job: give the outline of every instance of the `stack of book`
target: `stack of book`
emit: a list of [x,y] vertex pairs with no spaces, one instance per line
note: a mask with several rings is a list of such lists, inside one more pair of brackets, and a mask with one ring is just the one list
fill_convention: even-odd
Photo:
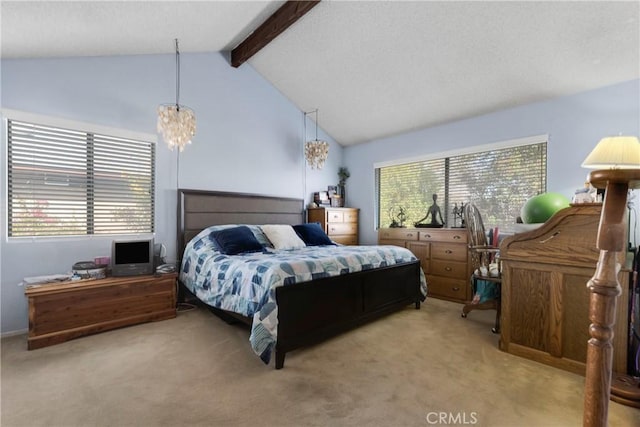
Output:
[[328,195],[328,191],[321,191],[319,192],[315,192],[314,195],[314,203],[315,203],[320,207],[327,207],[331,206],[331,201]]

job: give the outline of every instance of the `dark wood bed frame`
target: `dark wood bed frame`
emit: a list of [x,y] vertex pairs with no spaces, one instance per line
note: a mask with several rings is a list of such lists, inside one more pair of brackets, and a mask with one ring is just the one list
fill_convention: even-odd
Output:
[[[283,368],[286,353],[300,347],[316,343],[337,334],[413,304],[419,310],[422,299],[420,291],[420,262],[416,261],[382,268],[316,280],[291,286],[284,286],[276,289],[276,299],[278,307],[278,329],[275,350],[275,369]],[[211,225],[230,224],[298,224],[304,222],[303,200],[298,199],[234,193],[179,189],[178,194],[178,255],[182,254],[186,244],[203,229]],[[230,316],[250,325],[250,318],[211,307],[217,313],[228,320]],[[179,298],[191,292],[181,284]]]

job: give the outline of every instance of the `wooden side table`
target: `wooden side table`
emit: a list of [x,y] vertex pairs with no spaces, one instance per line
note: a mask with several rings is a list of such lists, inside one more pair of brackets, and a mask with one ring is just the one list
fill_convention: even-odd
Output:
[[176,317],[176,272],[162,275],[150,275],[126,277],[111,277],[103,279],[76,281],[29,286],[24,291],[28,299],[29,311],[28,350],[30,350],[64,342],[68,340],[125,326]]

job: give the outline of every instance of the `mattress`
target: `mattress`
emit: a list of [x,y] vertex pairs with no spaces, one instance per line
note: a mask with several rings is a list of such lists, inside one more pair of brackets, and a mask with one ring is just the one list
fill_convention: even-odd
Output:
[[[203,302],[213,307],[234,312],[253,319],[250,341],[253,350],[267,364],[277,339],[278,310],[275,289],[280,286],[289,286],[322,278],[342,275],[415,261],[416,257],[407,249],[395,246],[343,246],[339,245],[309,246],[293,250],[276,250],[269,246],[268,240],[261,236],[259,226],[249,226],[264,245],[262,251],[232,255],[222,254],[211,237],[212,228],[204,230],[188,243],[185,249],[179,276],[181,283]],[[427,294],[426,280],[421,269],[421,290],[423,297]],[[214,226],[218,229],[230,226]]]

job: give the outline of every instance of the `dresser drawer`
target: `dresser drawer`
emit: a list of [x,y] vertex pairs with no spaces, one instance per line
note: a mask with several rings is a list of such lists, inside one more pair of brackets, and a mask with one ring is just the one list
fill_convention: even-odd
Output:
[[356,245],[358,244],[358,240],[356,235],[343,235],[339,236],[332,236],[331,239],[332,240],[337,243],[344,245]]
[[385,240],[380,240],[378,241],[378,245],[392,245],[402,247],[406,247],[406,242],[403,240],[383,239]]
[[343,212],[343,218],[344,222],[358,222],[358,211],[348,210],[350,211],[347,211]]
[[407,241],[406,244],[406,248],[413,252],[416,257],[420,259],[429,259],[430,255],[430,245],[429,243],[413,241]]
[[328,223],[327,226],[327,233],[329,236],[338,235],[350,234],[357,235],[357,227],[358,229],[357,223]]
[[467,245],[462,244],[448,243],[438,243],[431,244],[431,257],[435,259],[465,262],[466,264],[468,251]]
[[448,299],[453,299],[462,302],[468,300],[467,290],[469,286],[468,282],[465,280],[450,279],[439,277],[433,277],[427,274],[428,286],[428,295],[436,297],[444,297]]
[[467,233],[466,229],[454,230],[442,230],[434,229],[436,230],[424,231],[420,231],[420,235],[419,239],[426,241],[431,241],[459,243],[467,243]]
[[406,248],[408,249],[420,260],[422,269],[425,274],[429,271],[429,264],[430,244],[425,242],[411,241],[406,241]]
[[[340,208],[336,207],[328,208],[320,207],[322,208],[309,208],[307,211],[307,222],[317,222],[330,238],[337,243],[348,245],[358,245],[358,214],[359,210],[355,208]],[[398,245],[404,246],[403,241]],[[398,244],[397,242],[389,244]]]
[[327,210],[327,222],[330,223],[340,223],[344,222],[344,213],[341,211],[331,210]]
[[470,277],[467,271],[467,262],[448,261],[436,259],[431,259],[430,266],[430,273],[434,275],[441,276],[449,278],[458,279],[465,279],[469,281]]
[[379,233],[378,238],[380,240],[418,240],[418,234],[420,233],[415,230],[411,230],[400,228],[392,228],[390,229],[379,229]]

